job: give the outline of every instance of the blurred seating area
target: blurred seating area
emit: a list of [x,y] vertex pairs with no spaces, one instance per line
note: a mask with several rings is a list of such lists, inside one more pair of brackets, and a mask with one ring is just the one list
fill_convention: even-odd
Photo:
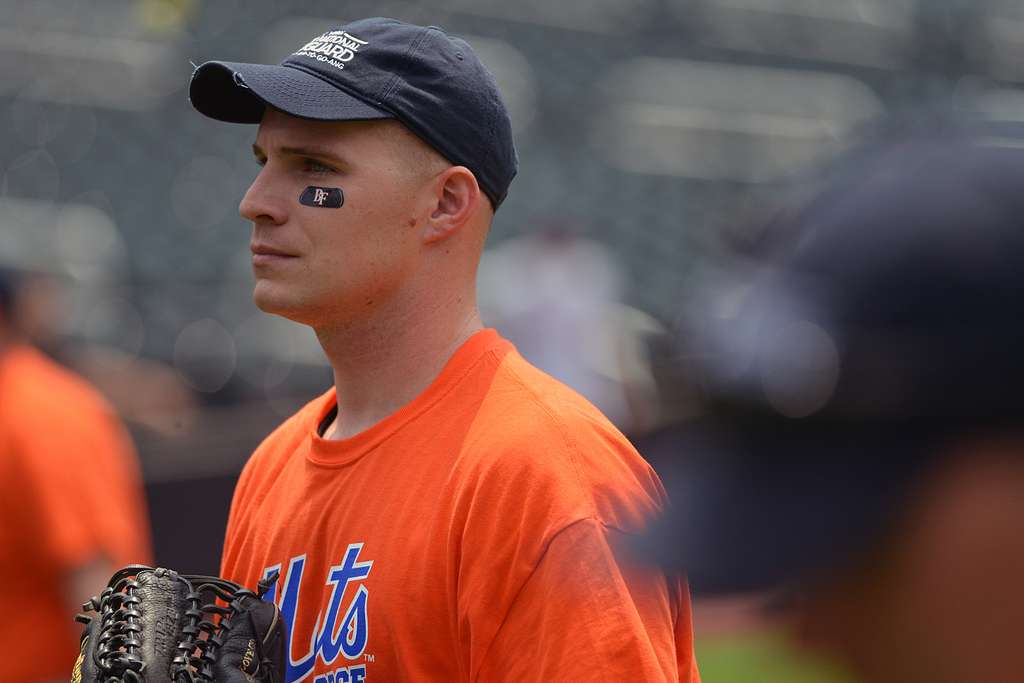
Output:
[[[192,64],[211,59],[279,61],[326,21],[383,13],[416,22],[435,23],[467,37],[491,65],[509,102],[523,163],[509,199],[497,217],[492,246],[565,223],[607,249],[622,271],[621,301],[669,325],[703,257],[755,236],[741,233],[812,181],[852,144],[891,129],[919,124],[925,112],[941,110],[989,120],[996,136],[1013,145],[1024,117],[1024,96],[1014,86],[1024,75],[1023,2],[931,0],[639,0],[505,3],[497,0],[345,3],[346,17],[310,16],[304,2],[175,0],[93,0],[83,3],[2,1],[0,103],[6,123],[0,142],[0,263],[51,275],[60,286],[52,335],[63,345],[99,345],[122,377],[130,359],[159,362],[175,371],[155,393],[191,392],[204,407],[262,403],[283,414],[324,380],[313,336],[257,313],[250,302],[247,228],[234,209],[256,168],[248,149],[253,131],[229,125],[205,125],[188,106],[184,92]],[[201,430],[183,399],[128,417],[162,435]],[[125,395],[118,403],[131,411],[140,401]],[[93,355],[88,364],[102,375],[102,363]],[[233,457],[213,449],[208,458]]]

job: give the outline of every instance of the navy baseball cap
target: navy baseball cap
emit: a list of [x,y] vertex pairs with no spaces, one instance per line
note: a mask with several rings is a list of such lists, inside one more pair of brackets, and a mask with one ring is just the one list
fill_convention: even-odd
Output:
[[367,18],[330,29],[313,38],[278,65],[209,61],[195,69],[189,88],[190,101],[197,111],[216,120],[237,123],[259,123],[267,105],[296,117],[328,121],[397,119],[451,162],[471,169],[495,209],[503,202],[518,165],[509,116],[492,75],[465,41],[449,35],[439,28],[413,25],[389,18]]
[[808,204],[779,221],[770,232],[790,236],[769,255],[761,254],[733,291],[712,290],[689,317],[680,345],[682,366],[706,400],[703,418],[668,429],[654,446],[673,502],[672,510],[652,527],[644,549],[670,567],[685,569],[695,592],[718,593],[761,589],[811,577],[844,564],[879,541],[903,511],[923,473],[951,452],[953,445],[979,436],[1024,431],[1024,314],[1024,148],[988,144],[982,139],[960,133],[887,145],[857,161]]

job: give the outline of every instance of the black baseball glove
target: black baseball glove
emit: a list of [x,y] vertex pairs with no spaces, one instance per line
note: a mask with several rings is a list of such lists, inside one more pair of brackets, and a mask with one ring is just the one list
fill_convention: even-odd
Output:
[[217,577],[183,575],[167,569],[131,565],[115,573],[102,593],[83,605],[85,612],[76,618],[85,625],[81,639],[81,652],[71,676],[72,683],[282,683],[284,679],[286,629],[277,606],[260,599],[277,578],[276,574],[261,582],[256,593]]

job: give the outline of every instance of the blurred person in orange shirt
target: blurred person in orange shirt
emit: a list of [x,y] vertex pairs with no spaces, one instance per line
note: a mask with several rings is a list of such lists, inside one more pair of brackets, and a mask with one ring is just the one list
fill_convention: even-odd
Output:
[[1020,658],[1024,601],[1024,264],[1024,150],[956,129],[874,150],[846,169],[815,200],[772,225],[770,248],[748,261],[733,286],[710,289],[691,310],[680,357],[706,399],[707,415],[678,429],[671,444],[675,467],[667,479],[677,505],[651,532],[646,551],[687,572],[696,595],[772,592],[776,614],[785,616],[797,641],[842,664],[860,680],[876,683],[1014,683],[1024,679]]
[[0,639],[11,647],[11,655],[0,659],[0,679],[5,683],[35,683],[67,679],[78,652],[79,625],[73,621],[83,602],[100,591],[116,568],[126,564],[149,562],[151,556],[147,514],[137,460],[128,434],[112,410],[92,387],[29,344],[22,328],[18,277],[11,271],[0,271],[0,585],[19,606],[12,617],[0,624]]

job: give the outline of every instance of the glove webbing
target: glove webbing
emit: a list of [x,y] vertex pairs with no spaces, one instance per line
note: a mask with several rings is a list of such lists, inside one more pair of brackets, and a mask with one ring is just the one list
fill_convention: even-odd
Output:
[[[145,571],[183,582],[187,587],[185,616],[186,620],[169,675],[174,683],[207,683],[213,681],[217,652],[232,627],[232,620],[243,608],[243,598],[261,599],[278,578],[278,571],[260,581],[256,594],[234,582],[216,577],[197,575],[181,575],[169,570],[133,564],[116,572],[102,593],[83,605],[83,610],[96,612],[95,617],[80,613],[75,620],[87,625],[96,617],[101,623],[93,658],[106,683],[143,683],[146,664],[139,656],[142,611],[137,576]],[[203,605],[203,595],[213,595],[214,601]],[[226,605],[217,605],[217,599]]]

